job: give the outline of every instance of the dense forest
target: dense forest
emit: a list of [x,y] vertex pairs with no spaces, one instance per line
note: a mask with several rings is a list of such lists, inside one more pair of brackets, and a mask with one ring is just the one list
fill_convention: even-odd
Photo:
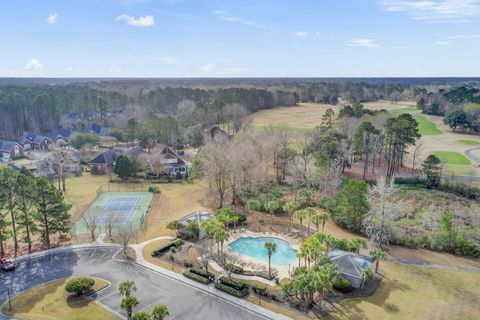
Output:
[[423,113],[433,115],[445,116],[444,121],[449,126],[455,131],[460,128],[463,131],[480,132],[480,89],[470,86],[459,86],[448,89],[440,89],[436,91],[429,91],[422,89],[417,90],[418,94],[417,106]]
[[[213,124],[228,121],[233,109],[241,108],[241,112],[249,113],[278,106],[293,105],[298,102],[310,102],[331,104],[346,103],[354,104],[382,99],[394,101],[417,100],[419,108],[425,113],[443,115],[469,103],[479,103],[478,81],[474,79],[433,79],[429,82],[424,79],[337,79],[97,79],[69,79],[1,79],[0,84],[0,139],[13,139],[27,132],[46,133],[51,130],[66,126],[65,118],[72,112],[89,113],[95,116],[93,120],[109,127],[123,127],[131,117],[142,123],[146,116],[153,113],[158,116],[171,116],[177,120],[182,130],[181,136],[198,134],[199,130]],[[465,109],[471,119],[469,125],[459,125],[458,127],[476,131],[474,123],[479,114]],[[89,123],[79,123],[72,129],[80,129]]]

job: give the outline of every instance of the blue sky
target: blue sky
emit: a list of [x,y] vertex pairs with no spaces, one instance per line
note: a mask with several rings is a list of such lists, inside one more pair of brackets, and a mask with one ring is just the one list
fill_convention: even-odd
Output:
[[0,76],[44,77],[285,77],[480,76],[480,0],[381,0],[109,0],[27,1],[0,1]]

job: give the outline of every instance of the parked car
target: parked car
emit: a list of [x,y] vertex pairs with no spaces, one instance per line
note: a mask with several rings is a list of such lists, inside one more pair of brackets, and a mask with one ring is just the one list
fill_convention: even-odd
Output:
[[12,271],[15,269],[16,265],[14,261],[3,258],[1,259],[0,260],[0,268],[5,271]]

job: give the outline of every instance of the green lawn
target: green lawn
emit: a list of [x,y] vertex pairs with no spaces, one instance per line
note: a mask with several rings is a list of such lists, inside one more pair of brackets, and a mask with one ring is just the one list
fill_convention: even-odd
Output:
[[392,116],[396,117],[402,114],[406,113],[412,114],[413,117],[418,123],[419,132],[422,136],[433,135],[439,135],[443,133],[438,129],[434,123],[430,121],[422,115],[417,114],[413,114],[419,111],[416,107],[404,107],[402,108],[396,108],[387,110]]
[[458,152],[448,151],[436,151],[432,153],[438,157],[441,161],[447,164],[456,165],[469,165],[470,161],[467,157],[462,154]]
[[480,141],[472,140],[459,140],[460,143],[467,145],[480,145]]
[[334,319],[450,319],[478,319],[478,313],[480,302],[480,275],[472,273],[397,264],[389,262],[381,262],[380,267],[386,275],[376,292],[371,297],[345,300],[340,303],[329,318]]
[[413,115],[413,117],[418,123],[419,132],[422,136],[435,135],[439,135],[443,132],[439,130],[434,123],[426,119],[424,116],[420,115]]
[[411,113],[419,110],[415,107],[402,107],[400,108],[392,108],[387,111],[395,117],[396,117],[402,114],[407,113]]
[[[56,280],[40,285],[29,290],[12,299],[12,311],[8,310],[8,304],[4,304],[2,312],[7,315],[12,316],[18,319],[31,320],[48,320],[52,319],[65,320],[78,320],[82,319],[99,320],[114,320],[119,318],[104,309],[92,300],[85,298],[69,301],[64,296],[64,286],[67,279]],[[93,290],[99,290],[108,286],[108,283],[101,279],[95,278],[95,284]]]

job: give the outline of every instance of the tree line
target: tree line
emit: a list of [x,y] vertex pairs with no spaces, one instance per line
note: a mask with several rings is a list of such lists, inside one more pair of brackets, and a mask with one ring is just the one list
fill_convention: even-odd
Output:
[[15,257],[17,255],[19,247],[19,243],[24,243],[28,245],[28,252],[32,252],[32,245],[36,235],[39,234],[42,243],[50,249],[51,241],[53,235],[65,236],[70,231],[70,217],[69,212],[71,205],[65,203],[62,192],[56,189],[54,185],[44,178],[36,178],[30,175],[22,173],[10,168],[0,168],[0,256],[3,257],[5,253],[5,240],[13,239]]

